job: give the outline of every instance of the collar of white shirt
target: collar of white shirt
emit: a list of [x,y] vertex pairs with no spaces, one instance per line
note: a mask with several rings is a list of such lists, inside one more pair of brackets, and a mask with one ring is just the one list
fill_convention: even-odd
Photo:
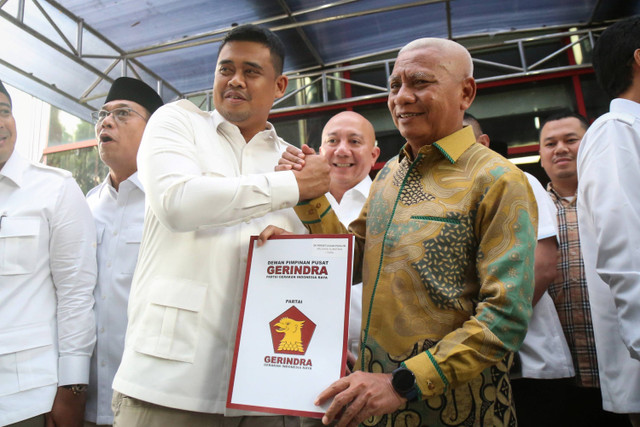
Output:
[[23,176],[24,172],[27,168],[29,166],[29,162],[24,158],[14,149],[13,153],[6,162],[2,169],[0,169],[0,175],[4,176],[12,181],[19,187],[21,187],[23,182]]

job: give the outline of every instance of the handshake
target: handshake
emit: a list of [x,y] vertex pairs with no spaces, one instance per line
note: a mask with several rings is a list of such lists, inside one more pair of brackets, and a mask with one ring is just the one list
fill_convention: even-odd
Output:
[[291,170],[294,174],[296,178],[299,190],[299,201],[307,200],[322,196],[329,191],[330,183],[330,166],[327,159],[321,154],[316,154],[314,149],[305,144],[301,149],[293,146],[289,146],[280,159],[275,169],[277,171],[284,171]]

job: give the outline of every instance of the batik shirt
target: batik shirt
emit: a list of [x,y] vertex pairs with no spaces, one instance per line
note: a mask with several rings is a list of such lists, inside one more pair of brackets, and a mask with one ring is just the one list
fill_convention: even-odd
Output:
[[[360,217],[350,225],[350,230],[356,237],[356,262],[363,262],[363,309],[361,349],[357,366],[367,372],[391,372],[399,366],[405,366],[415,373],[421,398],[390,414],[370,418],[363,424],[393,426],[516,425],[507,370],[512,352],[518,349],[525,335],[531,311],[537,220],[537,206],[526,177],[510,162],[475,141],[472,130],[467,127],[431,145],[422,147],[414,158],[407,146],[379,172]],[[318,198],[295,208],[299,216],[312,233],[335,233],[344,232],[325,198]]]
[[599,387],[598,367],[590,304],[580,243],[576,204],[575,198],[571,201],[559,196],[550,182],[546,188],[557,208],[558,232],[558,254],[557,275],[555,280],[549,287],[548,291],[554,301],[572,356],[577,385],[585,387]]

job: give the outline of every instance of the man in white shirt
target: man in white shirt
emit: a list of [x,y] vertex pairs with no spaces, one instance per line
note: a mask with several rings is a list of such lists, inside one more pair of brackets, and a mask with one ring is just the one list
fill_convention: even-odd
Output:
[[[322,140],[320,151],[327,159],[331,168],[331,182],[329,191],[326,195],[340,221],[347,228],[352,221],[357,218],[368,196],[372,181],[368,174],[380,155],[380,149],[376,146],[375,132],[372,124],[360,114],[350,111],[344,111],[333,116],[325,125],[322,132]],[[349,326],[349,349],[353,354],[353,363],[358,350],[361,327],[362,295],[362,282],[351,287],[351,302]]]
[[[284,49],[279,39],[270,31],[253,25],[242,25],[230,31],[220,45],[213,89],[215,112],[204,112],[189,101],[183,100],[160,107],[147,123],[138,155],[139,178],[145,188],[147,207],[139,258],[132,284],[128,312],[129,316],[123,358],[114,380],[114,425],[139,426],[195,426],[242,425],[271,426],[298,425],[297,417],[252,416],[230,419],[250,414],[226,409],[227,392],[250,239],[272,222],[302,234],[305,230],[292,208],[300,201],[324,194],[329,188],[329,166],[323,156],[307,156],[305,171],[273,172],[274,167],[288,144],[279,138],[267,118],[274,100],[284,95],[288,80],[282,73]],[[261,393],[260,384],[256,382],[256,393]]]
[[103,182],[87,193],[87,200],[96,224],[97,238],[98,281],[94,293],[96,302],[97,342],[91,361],[90,377],[85,418],[87,425],[110,425],[114,421],[111,406],[113,379],[121,359],[127,322],[127,305],[131,282],[137,259],[143,228],[145,196],[143,187],[138,178],[136,157],[144,129],[151,114],[164,103],[154,90],[142,81],[127,77],[120,77],[114,81],[100,111],[93,113],[101,160],[109,167],[109,173]]
[[17,135],[9,94],[0,81],[0,411],[0,425],[36,426],[52,425],[82,427],[86,397],[86,385],[89,379],[89,362],[95,341],[95,328],[93,291],[96,282],[95,227],[81,190],[69,172],[28,161],[15,150]]
[[[557,234],[556,209],[550,197],[536,178],[525,172],[534,193],[538,207],[538,227],[534,263],[534,283],[533,312],[526,335],[518,354],[519,363],[511,372],[513,393],[519,425],[536,427],[541,425],[563,427],[571,423],[564,403],[569,386],[568,379],[574,376],[574,371],[570,353],[556,309],[547,289],[556,277],[555,270],[557,255]],[[463,124],[472,126],[477,141],[485,146],[490,147],[490,137],[483,133],[479,123],[471,114],[465,113]],[[494,144],[492,149],[505,157],[508,153],[506,144]]]
[[583,137],[578,153],[578,181],[577,204],[579,229],[592,314],[604,410],[629,414],[633,426],[640,426],[640,244],[640,194],[638,187],[640,175],[640,18],[636,17],[615,23],[603,32],[594,47],[593,63],[598,81],[611,98],[610,111],[595,121]]

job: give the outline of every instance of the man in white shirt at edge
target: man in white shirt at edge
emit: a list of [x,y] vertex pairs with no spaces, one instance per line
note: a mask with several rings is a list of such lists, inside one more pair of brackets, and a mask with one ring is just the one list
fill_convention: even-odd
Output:
[[640,173],[640,18],[634,17],[614,24],[605,30],[597,41],[593,53],[593,64],[599,84],[612,99],[609,112],[596,120],[583,137],[578,153],[578,179],[577,208],[580,237],[592,315],[603,404],[604,410],[629,414],[632,425],[640,427],[640,244],[640,193],[638,187]]
[[15,150],[17,135],[10,95],[0,81],[0,412],[0,426],[38,427],[49,426],[82,427],[86,397],[86,385],[89,379],[89,362],[95,341],[95,327],[93,290],[96,282],[95,227],[81,190],[69,172],[28,161]]
[[[520,361],[519,372],[511,371],[512,385],[518,423],[524,427],[541,425],[563,427],[571,424],[563,402],[569,389],[568,379],[575,375],[569,348],[554,304],[546,289],[556,278],[557,246],[557,226],[555,205],[546,191],[535,177],[525,172],[533,191],[538,205],[538,239],[535,251],[533,312],[527,333],[518,354]],[[483,133],[479,123],[472,115],[465,113],[463,124],[472,126],[477,141],[490,148],[490,137]],[[503,156],[507,154],[505,146],[503,151],[498,147],[491,147]]]
[[127,304],[133,274],[137,260],[143,228],[145,197],[144,190],[138,178],[136,157],[144,129],[151,114],[164,103],[159,95],[143,81],[127,77],[120,77],[114,81],[100,111],[93,113],[100,158],[109,168],[109,173],[102,183],[88,192],[87,201],[94,217],[97,231],[97,241],[98,279],[94,294],[96,302],[97,342],[91,361],[90,377],[84,426],[113,424],[113,414],[111,409],[112,383],[122,355],[127,321]]
[[[159,108],[147,124],[138,155],[139,176],[146,192],[147,207],[142,242],[129,300],[128,323],[123,358],[114,380],[114,426],[272,426],[299,425],[298,417],[266,416],[226,409],[227,392],[250,239],[272,222],[301,234],[307,232],[292,208],[300,201],[326,193],[329,188],[329,166],[323,156],[307,156],[305,171],[272,171],[288,144],[279,138],[267,119],[274,100],[284,95],[288,80],[282,73],[284,49],[279,39],[270,31],[253,25],[242,25],[231,30],[220,45],[213,89],[215,112],[204,112],[189,101],[181,100]],[[256,393],[261,393],[260,384],[256,384]]]

